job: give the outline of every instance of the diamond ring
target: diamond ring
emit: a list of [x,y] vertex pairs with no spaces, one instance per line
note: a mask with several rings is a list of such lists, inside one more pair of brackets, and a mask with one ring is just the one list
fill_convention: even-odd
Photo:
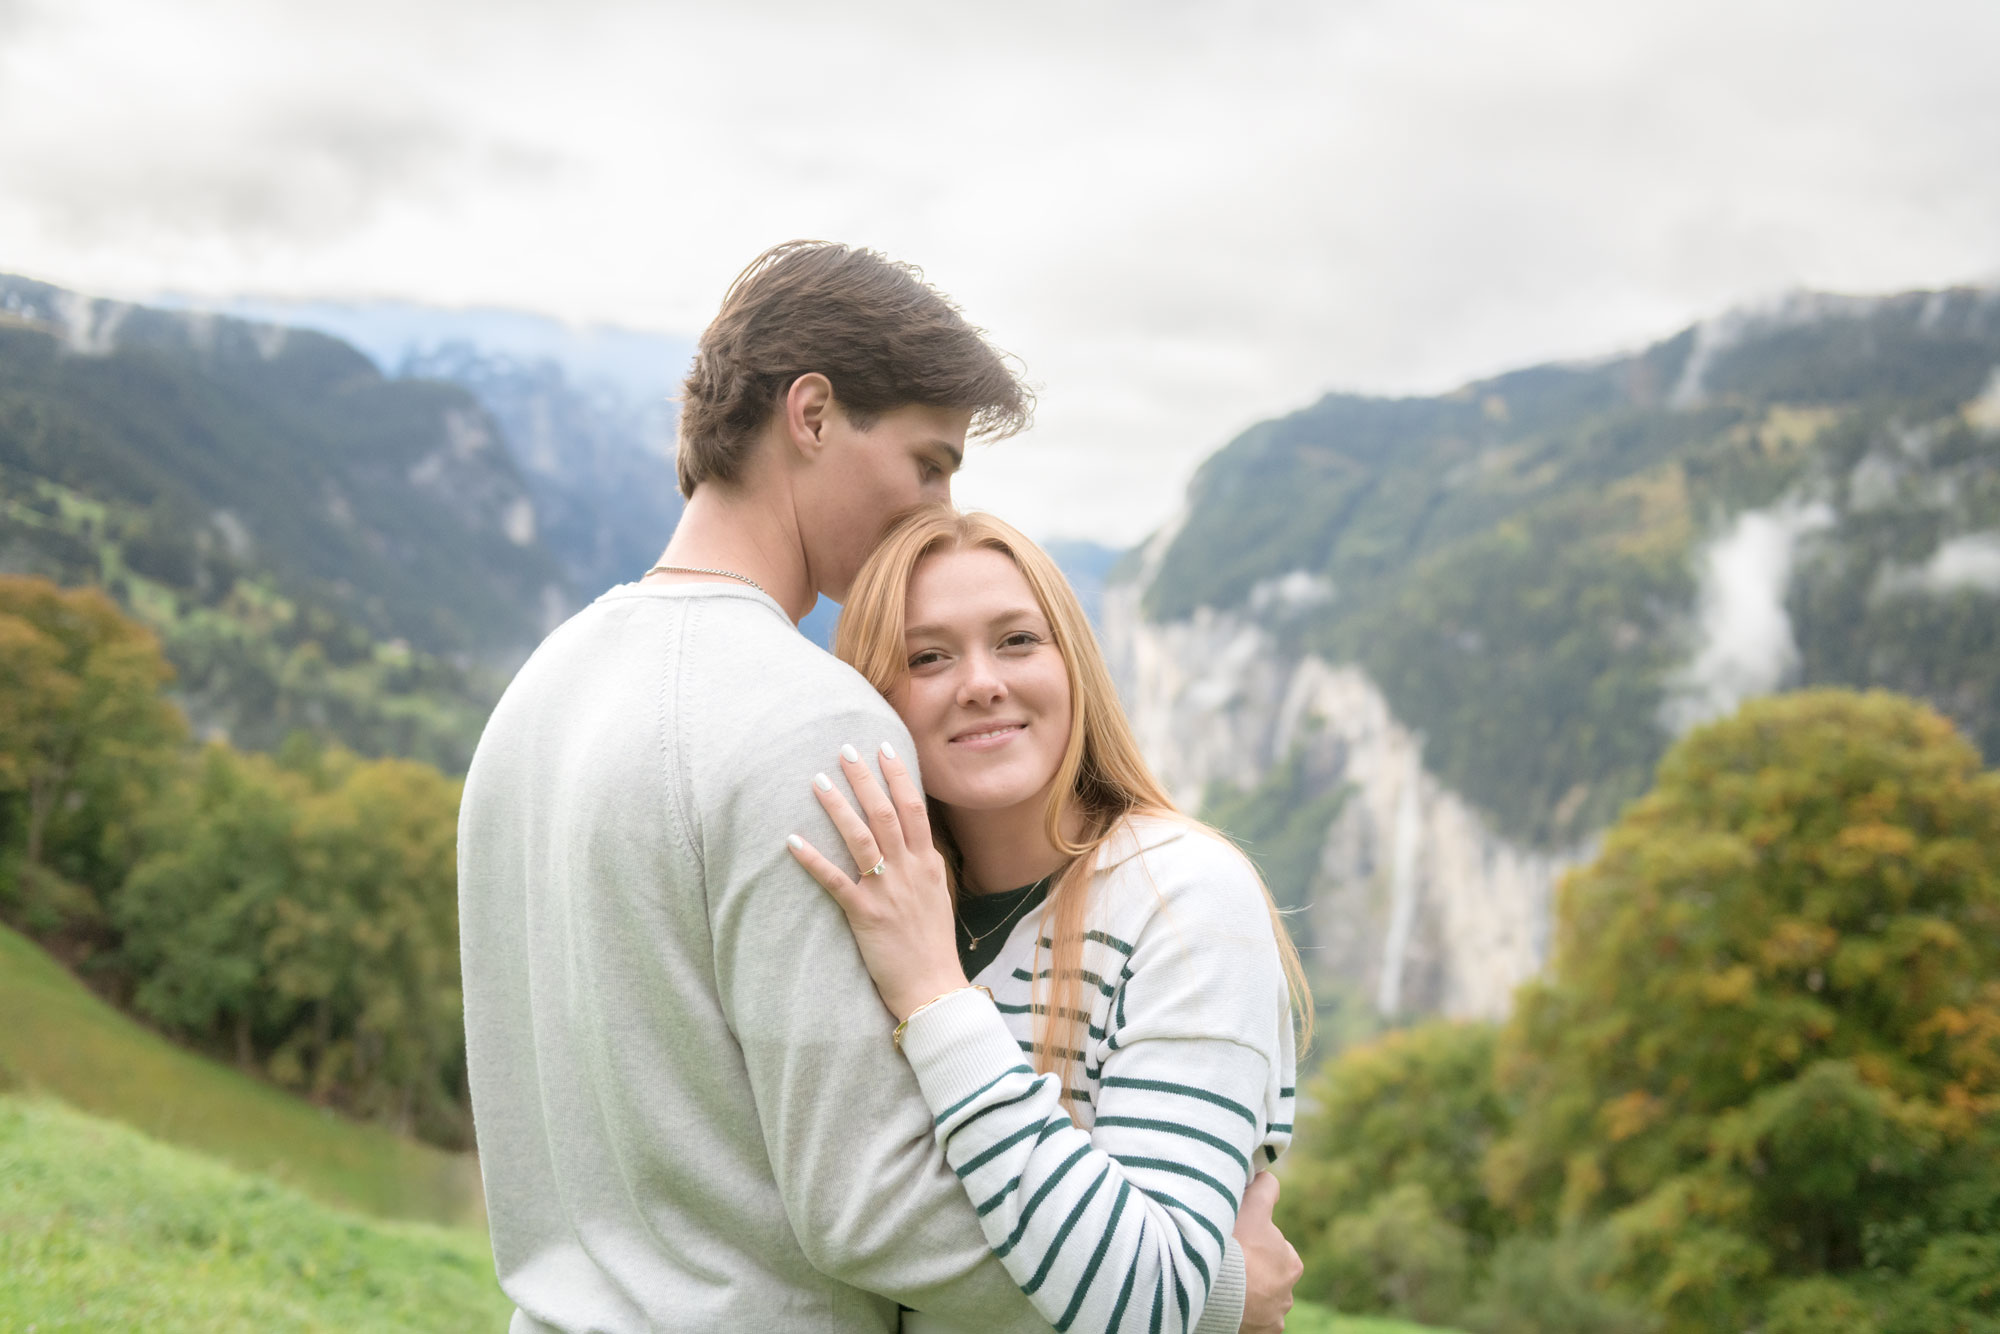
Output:
[[884,857],[877,862],[873,867],[860,873],[862,877],[879,875],[884,873],[886,864],[886,858]]

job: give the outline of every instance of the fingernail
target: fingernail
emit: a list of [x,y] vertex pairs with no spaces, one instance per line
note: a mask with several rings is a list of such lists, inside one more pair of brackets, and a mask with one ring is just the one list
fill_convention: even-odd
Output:
[[795,834],[788,835],[786,840],[788,847],[795,851],[801,850],[804,846],[804,840],[799,836]]
[[826,774],[820,773],[814,776],[814,784],[821,792],[830,792],[833,788],[833,784]]
[[841,749],[842,756],[848,763],[860,763],[860,757],[856,748],[850,744],[844,744]]
[[896,752],[890,742],[884,741],[881,745],[881,752],[884,757],[893,760],[897,758]]

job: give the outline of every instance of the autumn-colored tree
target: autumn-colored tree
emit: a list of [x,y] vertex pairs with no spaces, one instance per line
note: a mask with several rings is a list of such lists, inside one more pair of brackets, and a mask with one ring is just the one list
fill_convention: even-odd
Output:
[[1489,1153],[1485,1175],[1494,1200],[1524,1230],[1601,1227],[1613,1243],[1616,1281],[1666,1317],[1669,1329],[1979,1330],[2000,1328],[2000,849],[2000,780],[1942,716],[1915,702],[1882,693],[1812,691],[1760,700],[1682,740],[1663,761],[1655,790],[1626,811],[1596,859],[1563,886],[1552,979],[1523,988],[1499,1049],[1499,1085],[1516,1103],[1512,1131]]
[[12,812],[1,829],[11,829],[26,894],[18,911],[47,918],[30,923],[47,931],[97,917],[104,894],[120,877],[134,817],[150,800],[155,782],[186,732],[180,714],[160,693],[172,674],[152,633],[123,615],[109,598],[95,589],[65,590],[42,578],[0,576],[0,803]]

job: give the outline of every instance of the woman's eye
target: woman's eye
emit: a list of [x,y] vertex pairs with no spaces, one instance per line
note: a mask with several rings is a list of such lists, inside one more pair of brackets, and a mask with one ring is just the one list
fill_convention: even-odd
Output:
[[1028,647],[1041,643],[1039,637],[1029,632],[1014,632],[1001,641],[1001,647]]
[[912,655],[908,662],[908,667],[913,670],[929,665],[942,659],[942,654],[934,650],[928,650]]

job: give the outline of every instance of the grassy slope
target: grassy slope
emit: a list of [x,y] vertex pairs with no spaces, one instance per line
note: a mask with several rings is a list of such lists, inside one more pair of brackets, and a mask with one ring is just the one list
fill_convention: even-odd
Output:
[[[473,1163],[331,1115],[256,1080],[174,1046],[112,1010],[27,939],[0,927],[0,1075],[52,1093],[97,1117],[34,1097],[0,1096],[0,1329],[173,1331],[499,1328],[511,1307],[492,1285],[486,1239],[476,1227],[440,1228],[363,1220],[326,1207],[328,1201],[384,1215],[472,1223],[480,1216]],[[1335,1314],[1302,1302],[1287,1323],[1293,1334],[1425,1334],[1422,1326]],[[164,1144],[98,1117],[138,1127]]]
[[264,1083],[177,1047],[133,1022],[90,993],[44,952],[13,931],[0,927],[0,1075],[46,1090],[79,1108],[129,1124],[158,1139],[201,1151],[241,1168],[267,1174],[321,1200],[391,1217],[469,1224],[482,1217],[476,1167],[469,1155],[452,1155],[334,1115]]
[[494,1285],[485,1237],[475,1229],[374,1221],[335,1210],[281,1186],[42,1098],[0,1097],[0,1327],[9,1330],[145,1330],[160,1334],[202,1331],[459,1331],[503,1328],[512,1307]]
[[1387,1318],[1338,1315],[1316,1304],[1300,1302],[1289,1315],[1285,1327],[1288,1334],[1452,1334],[1448,1331]]
[[[282,1187],[43,1099],[0,1096],[0,1328],[63,1331],[144,1329],[159,1334],[228,1331],[452,1331],[501,1328],[512,1308],[492,1282],[484,1236],[471,1229],[377,1222],[333,1210]],[[1287,1321],[1292,1334],[1428,1334],[1424,1327],[1386,1320],[1338,1316],[1302,1303]]]

